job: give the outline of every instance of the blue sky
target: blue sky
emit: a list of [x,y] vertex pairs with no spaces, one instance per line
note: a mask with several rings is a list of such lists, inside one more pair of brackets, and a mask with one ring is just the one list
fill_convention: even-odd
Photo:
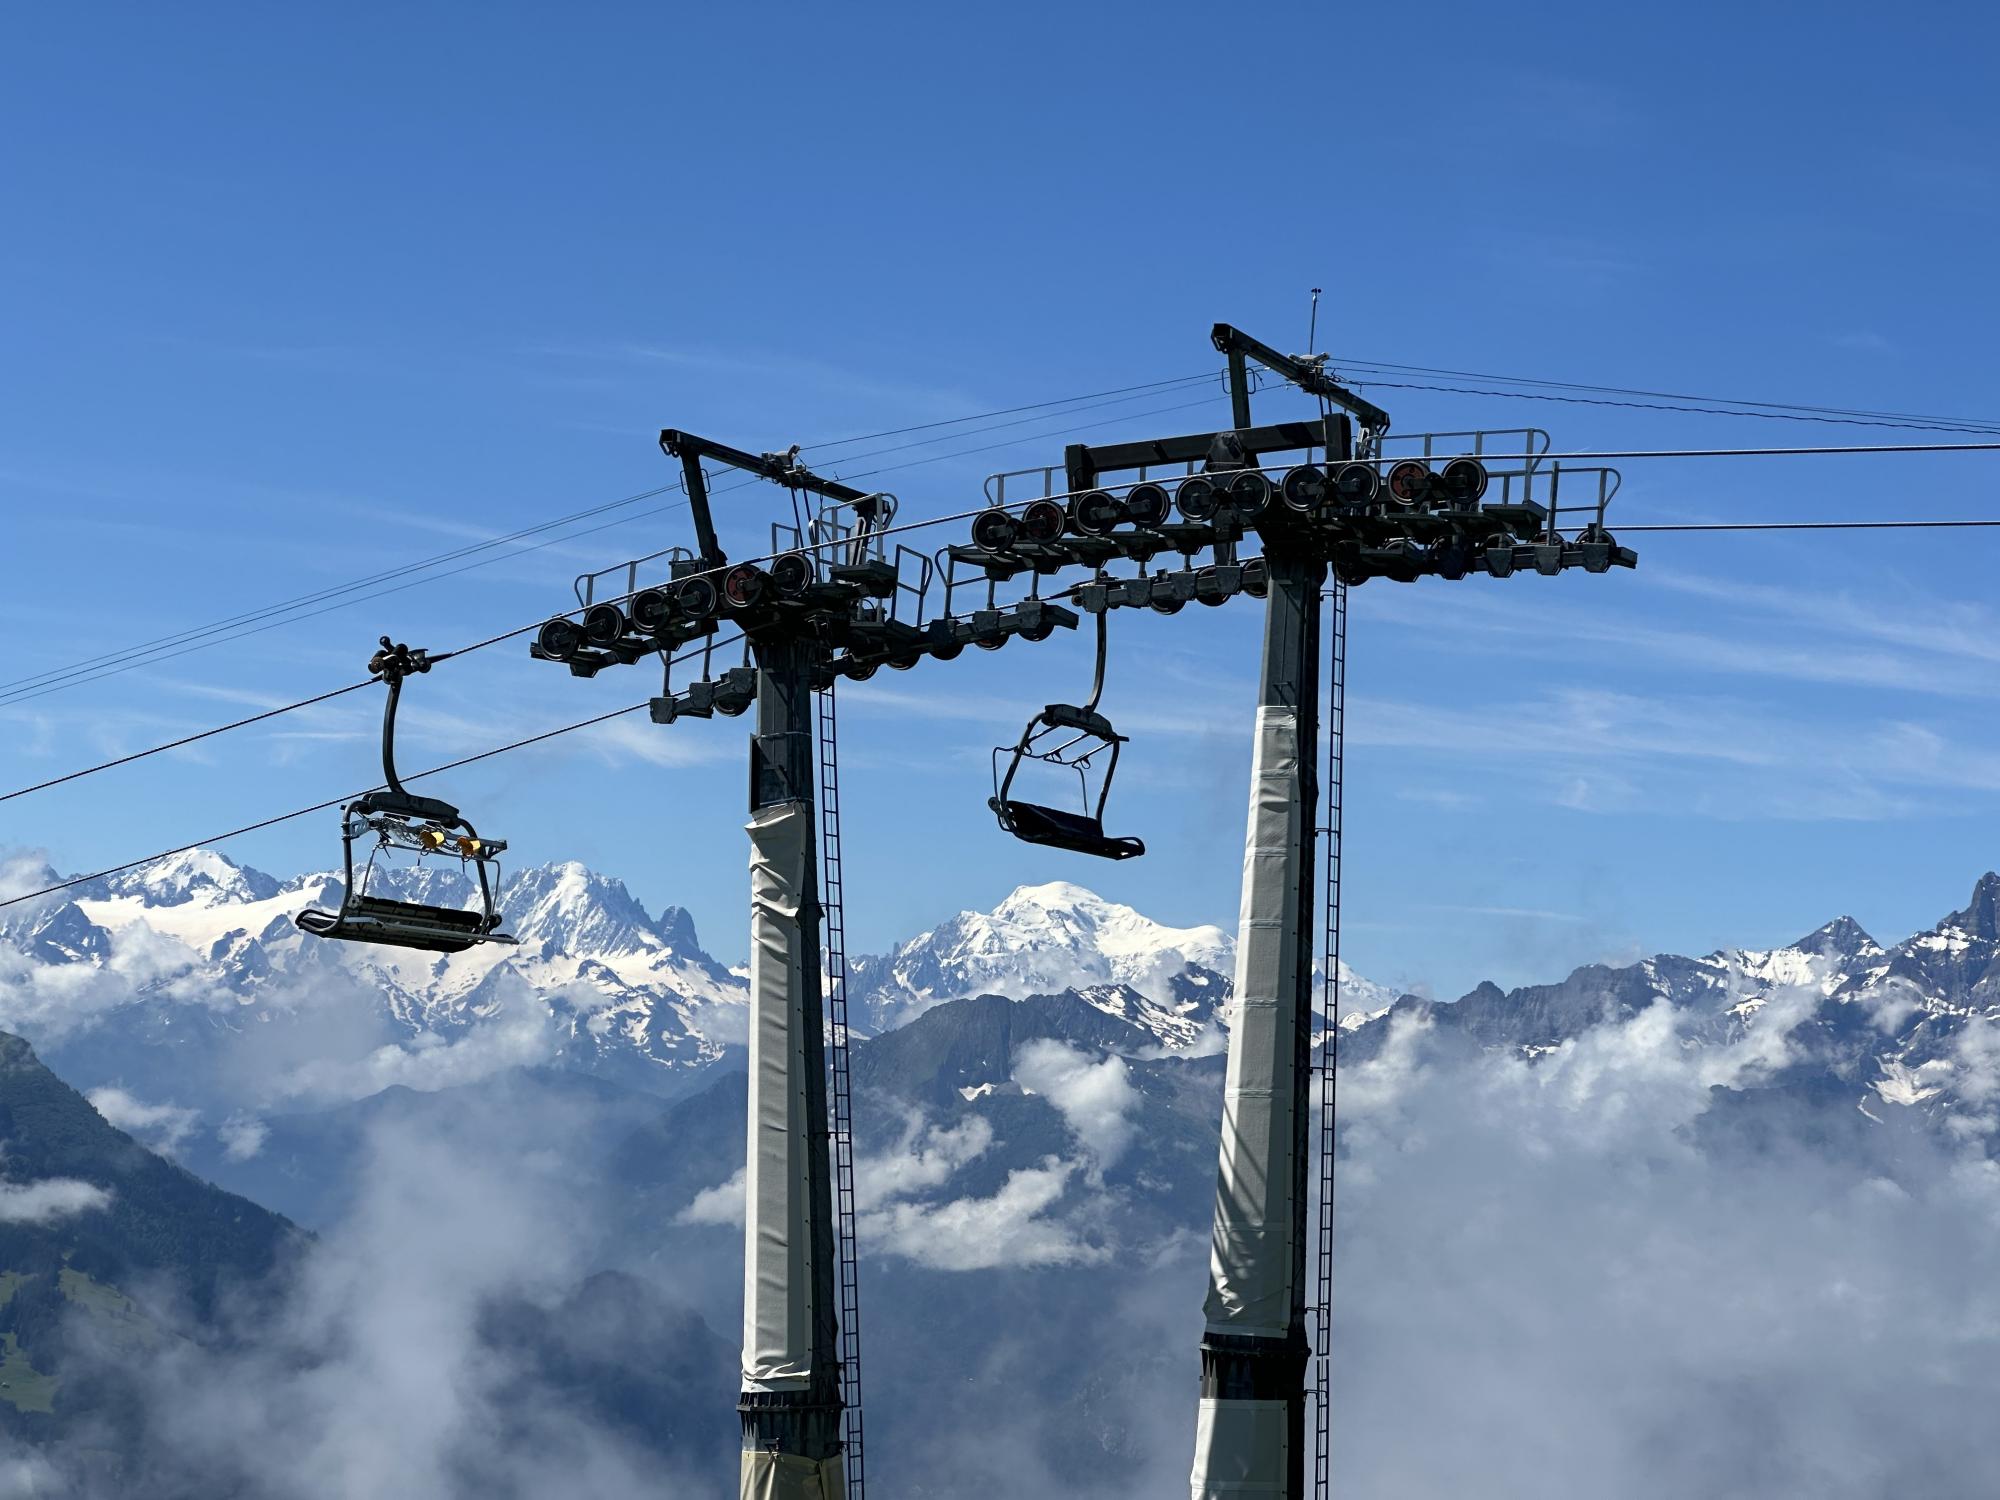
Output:
[[[1787,401],[1995,418],[1990,243],[1995,227],[1994,22],[1960,7],[1823,8],[1803,30],[1778,7],[1601,8],[1331,7],[669,8],[639,7],[124,7],[19,12],[4,54],[6,399],[0,403],[0,605],[22,677],[666,483],[656,430],[677,425],[764,450],[1207,371],[1209,323],[1228,319],[1288,348],[1304,343],[1307,287],[1325,286],[1320,343],[1342,357]],[[1993,549],[1979,534],[1645,540],[1637,575],[1367,586],[1353,600],[1348,953],[1370,976],[1457,993],[1479,978],[1544,979],[1592,958],[1785,940],[1844,910],[1887,938],[1929,923],[2000,859]],[[1083,689],[1083,646],[1059,641],[879,679],[845,705],[852,942],[871,948],[1035,879],[1072,878],[1172,922],[1234,921],[1257,619],[1246,607],[1119,621],[1110,709],[1134,735],[1118,830],[1143,834],[1153,853],[1115,868],[1011,843],[988,822],[986,755],[1037,703]],[[379,631],[441,649],[547,613],[577,572],[688,539],[663,497],[606,530],[1,710],[0,779],[13,786],[353,678]],[[649,904],[685,903],[718,956],[741,957],[743,720],[654,728],[639,717],[437,782],[527,861],[574,857],[623,876]],[[0,809],[0,842],[89,868],[346,791],[372,779],[373,702],[357,697]],[[1998,456],[1627,463],[1623,519],[1981,514]],[[500,647],[420,681],[409,704],[407,761],[428,764],[647,696],[643,668],[582,683]],[[1563,449],[1866,440],[1868,430],[1369,388],[1405,431],[1539,423]],[[1057,461],[1068,423],[1053,421],[884,457],[902,463],[1019,436],[1021,444],[887,475],[910,517],[966,509],[989,470]],[[1080,415],[1107,439],[1226,422],[1222,393],[1201,388]],[[282,874],[331,862],[332,815],[236,843],[235,856]],[[746,550],[776,511],[753,491],[729,499],[724,539]]]

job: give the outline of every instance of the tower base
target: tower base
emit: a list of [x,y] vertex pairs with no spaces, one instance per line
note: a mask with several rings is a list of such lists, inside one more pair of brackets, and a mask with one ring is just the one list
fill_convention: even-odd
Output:
[[763,1451],[745,1451],[742,1455],[739,1500],[845,1500],[846,1490],[841,1454],[817,1460],[796,1455]]

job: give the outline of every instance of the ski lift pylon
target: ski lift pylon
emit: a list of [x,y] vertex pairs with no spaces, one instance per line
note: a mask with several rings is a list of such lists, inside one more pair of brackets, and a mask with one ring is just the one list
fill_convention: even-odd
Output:
[[[427,673],[436,658],[383,637],[368,669],[387,685],[382,741],[384,787],[359,796],[344,809],[342,830],[345,885],[339,912],[308,909],[295,916],[296,926],[311,935],[449,953],[463,951],[483,942],[514,944],[515,938],[498,931],[503,919],[495,903],[499,856],[506,842],[482,838],[456,807],[440,799],[410,794],[402,785],[394,765],[394,732],[403,678],[413,673]],[[476,874],[480,896],[479,908],[462,909],[372,895],[368,890],[378,856],[389,850],[406,850],[420,859],[429,854],[455,855]],[[355,865],[355,844],[372,835],[376,841],[357,880]]]
[[[1003,830],[1024,841],[1118,861],[1145,854],[1144,842],[1135,836],[1107,837],[1103,830],[1103,814],[1125,738],[1097,708],[1103,691],[1107,640],[1107,616],[1099,611],[1094,677],[1091,694],[1084,706],[1050,703],[1029,720],[1015,745],[994,750],[995,792],[989,803]],[[1030,802],[1010,796],[1018,771],[1031,761],[1076,772],[1079,780],[1081,807],[1077,812]],[[1009,756],[1004,776],[1000,769],[1001,756]],[[1097,777],[1095,798],[1090,795],[1093,773]]]

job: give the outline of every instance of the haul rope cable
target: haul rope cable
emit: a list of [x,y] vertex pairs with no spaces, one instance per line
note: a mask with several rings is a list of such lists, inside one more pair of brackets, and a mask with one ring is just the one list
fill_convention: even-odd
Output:
[[[831,459],[831,463],[850,463],[873,457],[929,446],[954,439],[1010,429],[1036,422],[1061,419],[1083,411],[1098,410],[1135,401],[1147,395],[1166,393],[1162,387],[1145,388],[1137,394],[1101,401],[1059,412],[1045,412],[937,437],[921,438],[864,453]],[[1169,383],[1166,388],[1204,383],[1214,378],[1214,373]],[[808,445],[801,445],[801,452],[815,451]]]
[[[188,653],[184,650],[169,650],[269,618],[289,612],[288,619],[312,618],[326,609],[301,615],[294,612],[307,605],[340,598],[377,582],[385,582],[483,552],[677,489],[678,484],[657,487],[513,532],[340,585],[198,627],[20,679],[0,683],[0,702],[25,701],[43,694],[37,688],[50,692],[77,679],[91,682],[116,673],[90,671],[91,667],[112,666],[144,657],[144,665]],[[1881,413],[1851,409],[1798,406],[1780,403],[1738,401],[1734,398],[1691,396],[1629,388],[1590,385],[1413,366],[1390,365],[1358,361],[1349,363],[1351,368],[1404,370],[1451,375],[1474,379],[1512,382],[1571,390],[1589,390],[1625,395],[1655,396],[1678,402],[1735,401],[1738,406],[1763,407],[1765,411],[1734,411],[1721,408],[1688,405],[1639,407],[1639,403],[1621,402],[1585,403],[1630,406],[1661,411],[1743,416],[1787,416],[1789,412],[1821,413],[1825,415],[1793,417],[1797,420],[1847,421],[1866,417],[1878,420],[1853,421],[1853,425],[1900,426],[1887,418],[1904,417],[1913,430],[1970,432],[2000,432],[2000,425],[1971,424],[1947,425],[1959,420],[1911,414]],[[892,436],[959,426],[991,416],[1007,416],[1026,411],[1041,411],[1066,405],[1077,411],[1099,409],[1076,404],[1095,401],[1101,405],[1120,404],[1116,398],[1130,399],[1133,392],[1144,393],[1192,384],[1214,378],[1214,371],[1200,374],[981,413],[804,446],[811,451]],[[556,541],[576,539],[619,524],[664,513],[675,506],[661,507],[521,550],[535,551]],[[1400,385],[1395,388],[1435,390],[1480,395],[1523,396],[1532,399],[1563,399],[1555,397],[1536,398],[1527,393],[1428,385]],[[924,444],[905,444],[863,455],[850,455],[842,462],[851,462]],[[962,436],[1025,424],[1014,421],[956,434]],[[499,559],[491,558],[437,577],[449,577]],[[936,461],[988,450],[984,448],[937,456]],[[402,590],[389,589],[367,597],[381,597]],[[1063,417],[1074,413],[1048,411],[1049,417]],[[743,487],[734,485],[725,487],[723,491]],[[884,468],[870,473],[890,472]],[[914,463],[897,467],[918,466]]]
[[[1621,533],[1680,533],[1685,532],[1976,529],[2000,527],[2000,518],[1839,521],[1704,523],[1624,523],[1616,529]],[[0,803],[96,774],[335,698],[371,685],[371,678],[87,767],[1,794]],[[539,620],[431,658],[435,663],[476,651],[539,629],[546,621]],[[974,518],[980,512],[963,512],[909,523],[880,533],[886,535]],[[1043,596],[1052,600],[1068,598],[1090,581],[1086,580]],[[774,561],[781,553],[744,560],[751,563]],[[708,576],[738,565],[733,563],[692,576]],[[835,543],[817,543],[793,550],[817,550]],[[1035,503],[1031,501],[1008,502],[1009,509]],[[633,596],[626,594],[604,602],[623,602]]]
[[2000,427],[1980,425],[1942,425],[1923,422],[1882,420],[1763,411],[1748,411],[1698,405],[1677,405],[1621,399],[1490,388],[1477,388],[1428,383],[1397,382],[1369,378],[1350,381],[1355,390],[1384,389],[1419,391],[1673,413],[1700,414],[1943,433],[2000,433]]
[[[1979,452],[2000,451],[2000,441],[1980,443],[1898,444],[1782,446],[1777,447],[1616,450],[1507,454],[1493,453],[1471,455],[1498,461],[1522,458],[1535,461],[1619,459],[1777,456],[1876,455],[1889,454]],[[1385,458],[1371,461],[1386,464],[1397,460]]]
[[[123,654],[112,654],[63,669],[53,669],[35,678],[19,679],[14,684],[0,685],[0,707],[10,703],[27,701],[64,688],[118,674],[137,666],[150,665],[201,649],[216,643],[213,637],[230,628],[231,622],[222,622],[215,625],[184,633],[176,637],[167,637],[140,647],[131,648]],[[586,518],[634,501],[667,492],[676,487],[669,484],[589,511],[500,538],[382,574],[339,589],[326,591],[294,601],[236,618],[242,621],[254,621],[295,608],[299,604],[337,597],[373,582],[406,575],[433,566],[438,562],[468,555],[572,520]],[[1749,456],[1753,454],[1784,454],[1873,452],[1880,453],[1933,451],[1982,451],[1999,445],[1961,444],[1957,445],[1881,445],[1869,447],[1840,447],[1769,449],[1693,450],[1649,450],[1641,452],[1582,454],[1538,454],[1533,457],[1540,459],[1639,457]],[[303,613],[286,614],[274,624],[259,625],[254,631],[239,631],[238,635],[259,633],[282,624],[315,617],[346,605],[405,591],[409,588],[484,566],[498,558],[486,558],[443,574],[434,574],[353,600],[328,605],[324,608]],[[863,478],[911,467],[916,467],[1015,445],[1016,442],[1082,428],[1059,428],[1050,433],[1035,434],[1019,439],[950,452],[864,472],[851,478]],[[685,503],[676,503],[614,520],[603,525],[549,540],[511,555],[522,555],[561,541],[573,540],[634,520],[662,514]],[[1125,414],[1134,418],[1185,409],[1206,403],[1197,401],[1138,413]],[[1160,387],[1183,385],[1212,378],[1207,374],[1158,383]],[[862,458],[895,451],[918,444],[880,450],[876,454],[854,455],[847,461],[857,461]],[[755,480],[720,487],[718,494],[742,488]],[[195,642],[174,650],[163,649],[181,642]],[[1071,412],[1050,413],[1051,417],[1060,418],[1075,414]],[[93,672],[88,668],[100,664],[106,666],[108,670]],[[995,428],[975,429],[965,435],[980,431],[999,430]],[[1986,430],[1969,428],[1965,429],[1918,429],[1923,430]],[[1094,407],[1077,407],[1077,411],[1098,409]],[[23,690],[8,693],[8,686]],[[1082,427],[1105,425],[1093,422]],[[1112,418],[1105,422],[1124,419]],[[1009,423],[998,426],[1020,425]]]
[[814,451],[882,437],[898,436],[995,416],[1009,416],[1021,412],[1105,397],[1121,396],[1131,392],[1143,392],[1214,379],[1219,372],[1212,370],[1199,374],[1093,393],[1088,395],[986,412],[964,418],[948,419],[880,432],[861,437],[827,440],[802,445],[802,451]]
[[[443,564],[672,491],[678,484],[668,484],[468,546],[235,616],[23,678],[0,683],[0,698],[16,699],[38,695],[25,691],[69,676],[87,676],[92,680],[112,673],[91,673],[93,667],[117,665],[141,656],[160,661],[182,653],[168,650],[212,634],[219,634],[284,613]],[[312,618],[309,614],[291,618]]]
[[[1330,362],[1344,370],[1387,371],[1480,380],[1504,385],[1531,386],[1688,403],[1721,403],[1726,407],[1755,408],[1776,414],[1805,413],[1831,417],[1863,418],[1917,423],[1943,430],[2000,431],[2000,421],[1949,416],[1766,401],[1710,395],[1695,395],[1606,385],[1401,364],[1329,356]],[[1754,411],[1725,411],[1718,414],[1753,416],[1760,412]],[[1696,411],[1702,408],[1685,405],[1661,409]]]
[[302,700],[192,734],[86,768],[74,771],[0,795],[0,802],[8,801],[177,748],[306,707],[317,705],[370,685],[377,679],[369,678]]
[[[624,524],[662,514],[685,505],[685,500],[616,518],[593,527],[550,538],[507,554],[481,558],[442,573],[424,571],[440,562],[482,551],[514,538],[502,538],[391,571],[357,583],[245,615],[236,620],[183,633],[178,637],[168,638],[63,669],[53,669],[35,678],[18,680],[11,691],[0,687],[0,705],[31,700],[49,693],[109,677],[137,667],[152,665],[219,644],[219,638],[255,634],[328,613],[366,600],[382,598],[491,564],[505,557],[521,557],[561,542],[576,540]],[[580,519],[682,487],[680,480],[673,483],[567,519]],[[415,573],[423,576],[355,598],[343,598],[368,584]],[[981,452],[1043,437],[1084,429],[1071,425],[968,451]],[[1117,402],[1101,402],[1026,420],[1034,421],[1066,418],[1078,412],[1095,410]],[[913,467],[958,456],[954,453],[918,460],[897,467]],[[1180,410],[1180,406],[1126,414],[1132,418],[1159,414],[1163,410]],[[966,436],[1020,424],[1011,423],[992,427],[967,429]],[[300,606],[326,599],[335,600],[317,609],[300,611]],[[247,630],[232,630],[233,625],[259,620],[268,621]],[[752,480],[721,487],[716,493],[726,493],[756,481]],[[552,523],[515,534],[515,538],[565,522]],[[888,453],[923,444],[905,444],[875,452]],[[871,453],[851,456],[853,461],[876,455]],[[1186,384],[1189,376],[1169,384]],[[101,666],[103,670],[91,670],[92,665]]]
[[[1660,523],[1623,525],[1618,530],[1632,533],[1878,530],[2000,527],[2000,518],[1986,519],[1709,523]],[[369,686],[371,678],[292,704],[0,796],[2,802],[89,775]],[[183,852],[343,804],[353,793],[36,891],[0,901],[1,908],[78,885]],[[650,700],[409,775],[406,781],[430,776],[634,712],[649,705]],[[438,661],[465,654],[539,628],[542,620],[432,658]],[[980,512],[970,511],[913,522],[883,530],[882,536],[971,518]],[[671,658],[676,664],[742,638],[737,636],[708,643],[703,649]],[[793,550],[815,550],[843,543],[827,542]],[[1073,585],[1049,598],[1061,598],[1082,585]],[[771,561],[781,553],[748,561]],[[1011,502],[1008,508],[1033,502]]]
[[1882,521],[1864,520],[1857,521],[1831,520],[1795,522],[1675,523],[1622,524],[1617,528],[1620,533],[1654,533],[1744,531],[1804,531],[1986,528],[2000,526],[2000,518],[1986,519],[1963,519]]
[[[182,853],[346,804],[361,793],[350,793],[319,803],[80,876],[65,880],[38,890],[0,900],[0,909],[72,888]],[[403,781],[417,780],[440,774],[619,718],[649,707],[650,699],[523,738],[401,777]],[[739,634],[709,643],[703,650],[689,651],[675,661],[690,659],[716,646],[733,644],[743,638]]]
[[[1568,459],[1780,456],[1987,451],[2000,450],[2000,443],[1986,444],[1930,444],[1732,449],[1646,450],[1536,454],[1535,461]],[[2000,519],[1927,520],[1632,524],[1618,528],[1628,532],[1727,530],[1864,530],[1982,528],[2000,525]],[[0,802],[58,785],[310,706],[368,685],[366,680],[125,756],[1,795]],[[993,505],[919,520],[882,529],[874,535],[885,537],[973,518]],[[547,621],[537,620],[442,654],[433,660],[468,654],[539,629]],[[1081,491],[1009,502],[1005,509],[1021,508],[1040,499],[1067,499]],[[821,551],[840,542],[805,543],[788,551]],[[638,589],[599,602],[616,604],[630,600]],[[735,562],[690,576],[709,576],[741,564]],[[753,563],[774,561],[782,552],[742,560]],[[561,612],[564,616],[581,614],[580,608]]]
[[[179,748],[243,727],[267,720],[295,710],[316,705],[334,698],[370,685],[375,680],[370,678],[343,686],[293,703],[273,708],[245,718],[191,734],[139,751],[115,758],[91,767],[81,769],[0,795],[0,803],[13,799],[137,761],[160,753]],[[540,619],[532,623],[506,631],[452,651],[435,655],[431,659],[434,664],[456,656],[461,656],[516,637],[538,629],[546,622]],[[978,511],[969,511],[949,515],[929,518],[886,529],[878,534],[885,535],[919,529],[930,526],[969,519],[977,515]],[[430,576],[369,597],[378,597],[434,580]],[[819,550],[839,544],[830,542],[808,544],[791,550]],[[781,553],[773,553],[742,560],[751,563],[774,561]],[[721,567],[708,569],[695,576],[707,576],[725,571],[739,563],[731,563]],[[758,481],[751,480],[738,484],[721,487],[716,493],[726,493],[730,490],[743,488]],[[601,602],[620,603],[630,599],[635,590]],[[22,701],[40,695],[37,693],[18,695],[14,701]],[[1155,412],[1126,414],[1130,416],[1159,414]],[[939,460],[962,455],[948,454],[939,456]],[[275,628],[275,625],[263,625],[258,630]],[[580,609],[564,612],[568,614],[581,613]],[[893,466],[898,468],[914,466],[906,464]],[[138,662],[131,665],[146,665],[150,662]],[[311,614],[292,618],[312,618]],[[1165,410],[1178,410],[1184,408],[1177,406]],[[6,706],[6,700],[0,700],[0,707]],[[935,461],[927,459],[916,461],[920,463]],[[1011,445],[1004,443],[990,446],[995,447]],[[1196,402],[1187,405],[1198,405],[1206,403]],[[1023,501],[1017,503],[1024,505],[1031,502]],[[1125,420],[1121,417],[1107,420]],[[585,532],[574,535],[586,535],[591,533]],[[983,448],[970,451],[985,451]],[[276,623],[291,623],[287,620]],[[98,675],[113,675],[111,672]],[[565,537],[560,540],[568,540],[572,538]],[[1085,424],[1091,426],[1104,424]],[[435,576],[453,576],[447,574]]]
[[[303,699],[118,757],[0,795],[3,802],[118,767],[326,701],[372,685],[377,680],[371,677]],[[540,629],[547,621],[540,619],[429,658],[434,665]],[[883,536],[969,519],[980,513],[968,511],[910,522],[876,533]],[[741,564],[773,561],[783,553],[771,553],[721,565],[686,576],[713,576]],[[846,544],[846,539],[835,541],[805,543],[791,551],[816,551]],[[622,603],[633,597],[637,590],[599,602]],[[563,612],[567,615],[581,614],[581,608]],[[1013,504],[1026,505],[1033,501],[1021,501]]]
[[[173,658],[214,643],[210,638],[277,615],[285,616],[285,622],[313,617],[343,604],[303,614],[295,612],[309,605],[339,598],[376,584],[404,577],[612,511],[680,488],[679,480],[513,532],[258,609],[12,681],[0,682],[0,703],[27,700],[72,684],[73,680],[94,681],[117,672],[90,670],[130,662],[138,666]],[[1214,371],[1013,408],[973,414],[924,425],[928,429],[960,425],[989,417],[1042,409],[1042,416],[965,431],[936,439],[947,442],[950,436],[970,436],[1041,420],[1055,420],[1137,399],[1136,395],[1182,387],[1216,378]],[[521,556],[565,540],[572,540],[639,519],[662,514],[686,502],[675,503],[615,519],[601,526],[555,538],[417,581],[426,582],[485,566],[506,556]],[[826,447],[903,434],[920,429],[903,427],[810,446]],[[845,463],[925,445],[917,442],[845,457]],[[400,586],[364,596],[375,599],[404,590]],[[1059,406],[1070,407],[1065,411],[1043,410]],[[954,455],[938,455],[938,462]],[[1135,417],[1157,413],[1131,413]],[[742,486],[723,486],[724,491]]]
[[[293,613],[214,639],[201,640],[174,650],[161,651],[41,687],[0,696],[0,709],[27,702],[53,693],[165,662],[221,643],[223,639],[238,639],[294,624],[362,602],[384,598],[445,579],[499,560],[491,558],[475,561],[442,573],[430,573],[354,599],[337,601],[309,611]],[[687,503],[681,501],[539,543],[507,555],[516,558],[558,542],[578,539],[629,521],[665,513]]]
[[[155,862],[156,861],[346,804],[361,793],[351,793],[127,862],[0,901],[1,909]],[[403,776],[405,781],[428,777],[630,714],[648,706],[648,702],[642,702],[506,744],[464,758]]]

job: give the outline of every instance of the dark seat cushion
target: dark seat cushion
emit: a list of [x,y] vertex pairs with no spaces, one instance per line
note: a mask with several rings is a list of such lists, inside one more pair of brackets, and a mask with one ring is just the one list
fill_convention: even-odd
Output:
[[994,799],[992,804],[1008,831],[1025,841],[1103,858],[1122,859],[1144,855],[1143,841],[1130,837],[1106,837],[1099,818],[1021,801]]

